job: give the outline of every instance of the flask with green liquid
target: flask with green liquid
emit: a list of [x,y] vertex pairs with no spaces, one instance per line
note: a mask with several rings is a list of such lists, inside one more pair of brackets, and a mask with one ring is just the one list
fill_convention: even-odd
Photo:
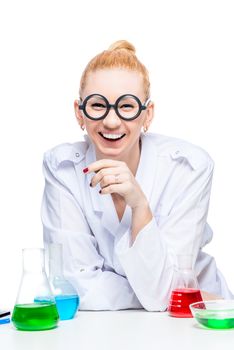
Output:
[[55,299],[53,295],[46,275],[45,268],[44,249],[38,248],[30,248],[28,249],[23,249],[23,271],[19,289],[12,316],[12,321],[15,327],[19,330],[29,331],[46,330],[54,328],[58,325],[59,317],[58,311],[56,306]]

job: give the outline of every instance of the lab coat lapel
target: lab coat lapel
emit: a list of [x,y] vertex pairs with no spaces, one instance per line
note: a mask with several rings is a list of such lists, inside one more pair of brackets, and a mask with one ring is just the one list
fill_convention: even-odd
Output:
[[[88,173],[87,176],[87,188],[89,188],[91,201],[93,209],[100,217],[101,222],[101,226],[106,228],[111,234],[115,235],[116,230],[118,229],[119,221],[113,201],[111,195],[101,195],[99,192],[100,188],[99,184],[92,189],[89,185],[93,176],[93,173]],[[89,164],[96,161],[96,157],[95,148],[88,136],[84,136],[89,145],[86,155],[86,164],[87,168]]]
[[142,134],[141,137],[141,142],[142,142],[140,162],[139,163],[136,175],[136,179],[147,198],[149,203],[150,203],[151,200],[152,190],[154,186],[155,181],[157,181],[156,170],[158,164],[157,163],[157,150],[154,144],[147,135]]
[[111,234],[115,235],[120,223],[118,217],[111,195],[107,194],[109,195],[101,195],[101,202],[103,210],[102,214],[101,223]]
[[[157,150],[154,144],[147,135],[142,134],[141,137],[142,146],[140,159],[136,175],[136,179],[147,198],[150,204],[151,199],[152,191],[155,181],[157,181],[158,172],[156,172],[157,166]],[[102,197],[103,212],[102,215],[102,225],[110,232],[115,236],[120,234],[131,226],[131,214],[132,216],[131,208],[127,206],[122,219],[120,223],[118,217],[111,195],[107,195]]]
[[[95,188],[90,188],[90,193],[93,209],[96,212],[100,214],[101,218],[101,225],[107,229],[112,235],[116,235],[116,233],[125,229],[131,224],[131,209],[127,206],[122,219],[120,223],[118,217],[111,195],[99,195],[100,186],[96,186]],[[151,198],[152,190],[155,179],[156,168],[157,164],[156,159],[157,159],[155,146],[145,134],[141,135],[142,144],[140,161],[138,167],[136,175],[136,179],[147,198],[149,202]],[[96,159],[95,149],[92,143],[89,141],[89,147],[86,154],[86,166],[95,161]],[[87,174],[87,187],[92,179],[93,174]],[[87,142],[89,139],[87,137]]]
[[[91,201],[93,209],[96,212],[102,212],[103,210],[102,206],[100,204],[99,195],[100,197],[99,190],[99,186],[92,188],[89,185],[94,174],[92,173],[90,173],[86,175],[86,185],[89,190],[90,194]],[[95,150],[94,146],[87,135],[85,135],[85,139],[86,141],[89,145],[88,149],[86,153],[85,162],[85,166],[88,167],[89,165],[90,164],[96,161],[96,157]]]

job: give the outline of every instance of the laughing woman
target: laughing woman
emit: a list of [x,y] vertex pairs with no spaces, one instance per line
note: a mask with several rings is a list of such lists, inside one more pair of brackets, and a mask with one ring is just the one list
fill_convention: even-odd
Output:
[[210,196],[213,168],[213,161],[205,151],[200,148],[182,140],[147,132],[154,117],[154,105],[150,98],[150,84],[147,69],[136,57],[133,45],[125,41],[118,41],[107,50],[97,55],[89,62],[82,75],[80,85],[80,98],[74,102],[76,117],[81,128],[87,131],[84,142],[62,144],[45,153],[44,162],[45,187],[42,208],[42,215],[45,245],[51,242],[63,243],[64,272],[66,277],[75,287],[81,299],[80,308],[88,310],[115,310],[133,308],[143,308],[150,311],[161,311],[167,308],[177,254],[191,254],[193,258],[193,265],[201,290],[226,298],[232,297],[224,278],[216,266],[215,260],[201,250],[212,239],[212,230],[206,221]]

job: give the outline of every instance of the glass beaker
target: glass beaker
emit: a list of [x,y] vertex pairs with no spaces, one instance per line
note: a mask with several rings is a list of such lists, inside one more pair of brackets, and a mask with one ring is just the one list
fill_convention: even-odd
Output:
[[64,278],[63,271],[62,246],[62,244],[56,243],[52,243],[48,245],[49,251],[49,279],[50,283],[55,299],[57,307],[59,314],[60,320],[65,320],[72,319],[75,315],[78,309],[79,305],[79,297],[75,289],[69,281]]
[[23,249],[23,272],[17,297],[12,316],[12,321],[15,327],[20,330],[32,331],[41,330],[45,330],[55,328],[57,325],[59,320],[59,316],[54,298],[45,271],[44,249],[38,248],[29,248],[27,249]]
[[177,255],[177,264],[174,275],[172,285],[172,290],[169,302],[168,309],[169,315],[175,317],[193,317],[191,311],[189,307],[190,304],[195,302],[202,301],[202,298],[198,284],[196,276],[192,268],[192,255]]

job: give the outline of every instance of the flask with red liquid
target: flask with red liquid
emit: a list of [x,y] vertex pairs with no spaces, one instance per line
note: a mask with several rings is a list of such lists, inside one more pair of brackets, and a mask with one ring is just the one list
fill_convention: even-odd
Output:
[[189,307],[190,304],[195,302],[202,301],[202,296],[198,284],[196,276],[192,268],[192,255],[177,255],[177,264],[172,285],[172,290],[169,302],[168,308],[168,312],[170,316],[183,318],[188,317],[193,317]]

